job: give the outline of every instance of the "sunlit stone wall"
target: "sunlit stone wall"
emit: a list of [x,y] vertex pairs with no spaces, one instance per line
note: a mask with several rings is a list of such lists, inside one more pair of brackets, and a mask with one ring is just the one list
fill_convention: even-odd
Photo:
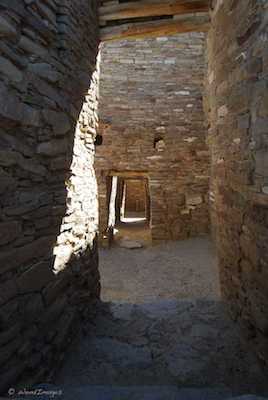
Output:
[[100,127],[99,132],[103,137],[103,144],[97,147],[96,156],[96,166],[100,195],[100,229],[104,235],[107,224],[107,197],[106,178],[111,170],[128,171],[144,171],[148,173],[151,202],[151,224],[153,240],[176,240],[207,233],[209,229],[208,196],[209,168],[209,154],[206,142],[205,120],[202,103],[205,64],[204,55],[204,34],[192,33],[152,39],[122,41],[103,44],[101,52],[100,99],[99,111],[100,115]]

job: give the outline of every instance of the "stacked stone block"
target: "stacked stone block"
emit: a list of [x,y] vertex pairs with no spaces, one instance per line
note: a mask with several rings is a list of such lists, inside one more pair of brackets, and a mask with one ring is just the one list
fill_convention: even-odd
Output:
[[131,212],[136,213],[143,212],[145,216],[146,204],[146,181],[145,179],[135,180],[131,179],[133,180],[127,180],[125,181],[126,187],[125,191],[126,189],[125,197],[126,195],[125,204],[125,211],[127,212]]
[[260,357],[267,365],[268,355],[268,282],[267,278],[268,260],[267,246],[268,236],[268,196],[267,192],[268,176],[268,106],[267,102],[268,62],[268,1],[258,0],[214,1],[214,8],[212,12],[212,25],[208,38],[208,73],[207,80],[208,94],[206,104],[209,128],[209,140],[211,155],[211,187],[210,191],[211,219],[217,242],[220,266],[222,290],[235,318],[243,322],[244,331]]
[[98,48],[97,5],[95,1],[79,0],[1,0],[0,7],[0,242],[0,393],[21,380],[24,384],[47,380],[53,376],[68,344],[79,329],[79,323],[99,294],[99,278],[97,268],[96,232],[97,228],[97,189],[93,166],[95,129],[97,122],[98,74],[96,67]]
[[125,41],[103,44],[101,52],[100,103],[99,107],[100,119],[99,133],[103,136],[103,144],[97,147],[96,158],[96,166],[100,195],[100,229],[103,234],[107,226],[107,199],[106,178],[112,170],[125,171],[127,170],[148,172],[151,203],[151,224],[153,241],[182,239],[209,231],[208,205],[209,156],[206,140],[202,102],[204,71],[204,35],[196,33],[153,39]]

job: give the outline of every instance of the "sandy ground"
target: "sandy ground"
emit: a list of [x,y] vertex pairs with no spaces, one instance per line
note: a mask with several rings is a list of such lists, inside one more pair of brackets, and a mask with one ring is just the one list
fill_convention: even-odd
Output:
[[114,301],[140,303],[157,299],[220,299],[220,289],[216,253],[213,245],[207,237],[203,237],[179,242],[168,242],[156,246],[133,250],[124,249],[117,246],[107,249],[100,250],[100,269],[102,288],[102,301]]
[[[167,243],[157,246],[133,250],[116,247],[100,250],[100,268],[102,284],[102,301],[99,305],[96,319],[84,325],[84,335],[78,337],[72,348],[58,377],[57,385],[102,385],[99,390],[104,393],[108,385],[117,389],[117,395],[112,399],[159,399],[153,395],[153,385],[166,385],[168,392],[161,399],[228,399],[233,394],[258,393],[268,392],[267,380],[263,375],[253,355],[241,344],[237,327],[226,314],[224,305],[221,300],[216,255],[212,244],[208,238],[202,237],[181,242]],[[185,387],[210,388],[210,395],[193,397],[180,397],[178,390]],[[136,388],[132,398],[129,392],[124,398],[122,388],[147,387],[152,387],[149,397],[138,397]],[[172,390],[178,393],[172,397]],[[111,397],[102,397],[106,400]]]

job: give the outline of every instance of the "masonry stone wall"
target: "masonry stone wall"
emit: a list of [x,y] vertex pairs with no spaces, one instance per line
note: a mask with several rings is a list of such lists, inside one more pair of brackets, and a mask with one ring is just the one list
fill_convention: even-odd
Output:
[[268,233],[268,79],[268,5],[266,0],[226,0],[214,2],[212,15],[212,26],[208,36],[208,75],[207,79],[208,95],[206,105],[208,115],[209,139],[212,161],[210,199],[212,225],[216,236],[220,266],[222,290],[225,298],[229,303],[234,317],[243,322],[243,332],[247,332],[247,337],[254,345],[260,358],[267,363],[268,357],[268,318],[267,314],[268,304],[268,254],[267,249]]
[[[266,0],[219,0],[213,2],[212,23],[207,46],[208,64],[206,108],[207,114],[209,153],[206,145],[202,98],[204,37],[200,33],[140,41],[126,41],[103,45],[99,134],[103,135],[103,144],[98,147],[96,165],[98,175],[101,234],[105,231],[107,220],[107,201],[106,178],[112,170],[142,172],[149,177],[153,240],[179,239],[205,232],[209,229],[208,202],[208,178],[210,174],[210,200],[211,218],[218,249],[223,293],[235,318],[243,322],[247,333],[261,359],[266,363],[268,358],[267,280],[268,198],[267,128],[268,118],[267,83],[268,59],[268,9]],[[93,167],[94,143],[98,121],[97,111],[98,97],[98,43],[97,0],[1,0],[0,7],[0,393],[4,392],[16,382],[27,385],[52,378],[68,344],[79,330],[79,322],[92,314],[100,289],[98,270],[97,241],[98,205],[96,180]],[[209,169],[209,154],[212,161]]]
[[209,231],[208,205],[209,155],[205,140],[204,115],[202,105],[202,100],[204,69],[204,34],[193,33],[153,39],[124,41],[103,44],[101,52],[100,99],[99,111],[100,119],[99,133],[103,138],[103,144],[97,147],[95,164],[98,180],[100,199],[100,229],[103,234],[107,226],[107,201],[106,178],[111,170],[148,172],[151,203],[151,219],[152,236],[154,240],[181,239]]
[[145,212],[146,208],[146,189],[145,185],[146,183],[144,179],[137,180],[132,179],[130,180],[126,180],[125,182],[126,186],[126,190],[125,209],[127,213],[127,211],[134,212]]
[[99,280],[97,266],[96,232],[97,228],[97,189],[93,166],[95,127],[97,123],[98,75],[96,64],[98,49],[97,5],[95,1],[81,0],[1,0],[0,5],[0,326],[0,392],[4,392],[23,378],[23,384],[48,380],[54,373],[67,345],[78,331],[80,319],[90,314],[90,305],[99,295]]

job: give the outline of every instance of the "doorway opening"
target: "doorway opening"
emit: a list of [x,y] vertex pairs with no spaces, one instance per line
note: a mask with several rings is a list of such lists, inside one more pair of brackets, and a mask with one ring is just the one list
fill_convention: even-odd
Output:
[[107,229],[109,241],[109,246],[113,243],[118,243],[123,246],[134,246],[141,247],[147,244],[151,243],[151,231],[150,227],[151,215],[149,182],[149,178],[147,172],[137,172],[133,171],[119,172],[112,171],[107,178],[108,219],[108,224]]

